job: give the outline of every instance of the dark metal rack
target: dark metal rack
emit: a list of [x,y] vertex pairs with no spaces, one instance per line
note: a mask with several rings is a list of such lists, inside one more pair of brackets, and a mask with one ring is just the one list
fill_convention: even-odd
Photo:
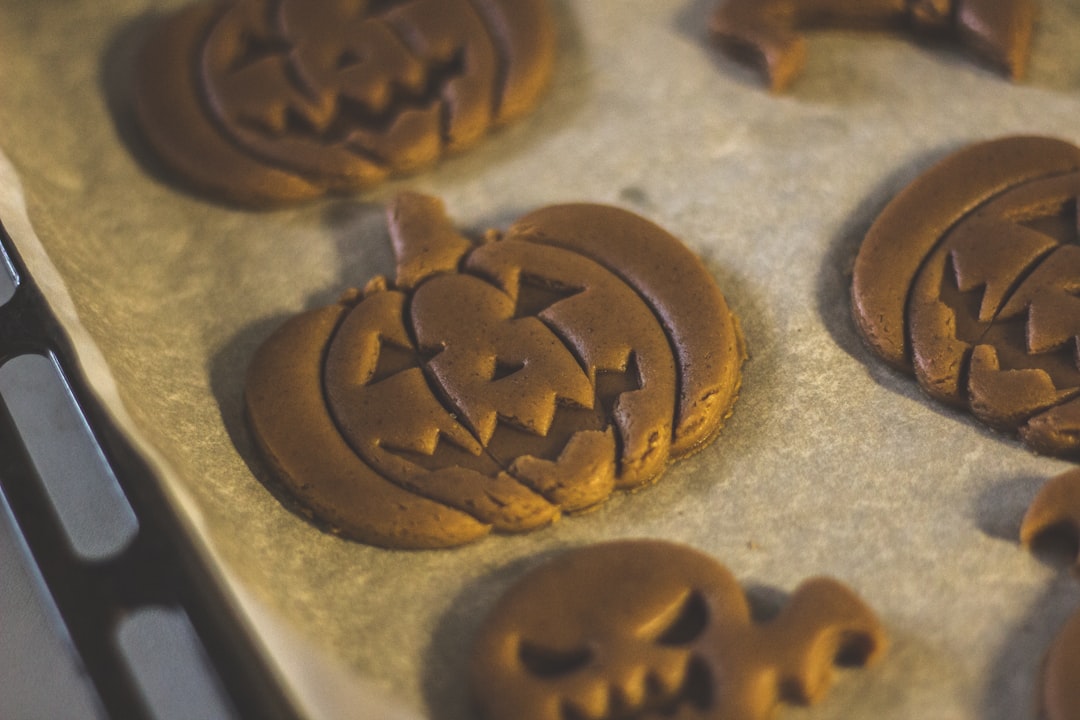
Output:
[[[76,365],[72,346],[29,274],[9,234],[0,223],[0,262],[6,262],[14,273],[15,293],[0,309],[0,366],[25,355],[50,358],[73,397],[73,409],[84,417],[90,439],[99,449],[116,483],[120,498],[130,506],[137,528],[118,551],[103,557],[88,557],[73,547],[56,506],[56,488],[47,487],[5,398],[0,403],[0,515],[6,506],[13,518],[24,562],[42,579],[47,598],[58,611],[59,627],[52,628],[73,650],[105,717],[127,720],[211,717],[287,720],[298,714],[203,563],[149,468],[101,408]],[[120,629],[131,617],[157,617],[147,610],[163,612],[191,631],[186,653],[160,642],[143,643],[136,658],[120,636]],[[20,649],[0,647],[0,662],[18,662]],[[0,684],[0,717],[10,717],[4,703],[4,688]],[[146,662],[145,652],[157,653],[162,663]],[[35,710],[22,707],[12,719]],[[154,688],[172,688],[164,696]],[[198,692],[182,693],[186,684]]]

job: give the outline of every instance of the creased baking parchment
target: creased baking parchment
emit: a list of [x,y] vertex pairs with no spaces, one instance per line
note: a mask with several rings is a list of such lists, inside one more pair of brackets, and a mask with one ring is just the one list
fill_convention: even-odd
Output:
[[[4,168],[3,218],[72,336],[100,398],[145,455],[291,689],[312,717],[425,717],[460,720],[471,717],[462,683],[470,637],[494,599],[529,567],[564,548],[611,538],[641,536],[683,540],[718,557],[754,593],[783,594],[810,575],[832,575],[853,587],[881,614],[894,643],[887,658],[869,671],[845,672],[825,703],[785,718],[1034,718],[1036,678],[1042,655],[1063,621],[1080,603],[1080,582],[1017,547],[1019,518],[1042,482],[1069,464],[1041,457],[924,397],[912,380],[887,369],[861,346],[849,317],[849,268],[862,235],[890,197],[934,161],[970,142],[1013,133],[1040,133],[1080,142],[1080,2],[1044,2],[1027,82],[1014,85],[961,50],[889,35],[823,32],[812,36],[806,72],[787,95],[769,95],[754,72],[716,53],[705,40],[704,24],[713,4],[699,0],[557,1],[561,51],[556,81],[536,114],[433,170],[362,194],[265,214],[235,210],[186,194],[160,172],[133,132],[128,86],[135,49],[156,17],[182,3],[139,0],[2,0],[0,9],[0,146],[19,175],[32,225],[14,221],[21,199]],[[326,303],[392,266],[381,205],[403,188],[439,195],[464,228],[498,226],[539,205],[576,200],[613,203],[645,215],[677,235],[704,258],[743,325],[751,354],[735,413],[713,446],[670,469],[656,486],[529,536],[492,538],[451,552],[389,552],[338,539],[305,520],[262,471],[244,426],[240,401],[245,368],[255,348],[286,316]]]

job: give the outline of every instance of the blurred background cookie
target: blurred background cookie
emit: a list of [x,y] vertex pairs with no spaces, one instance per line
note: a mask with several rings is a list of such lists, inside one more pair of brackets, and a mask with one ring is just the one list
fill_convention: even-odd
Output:
[[713,15],[710,29],[715,39],[737,56],[745,56],[764,70],[772,91],[783,91],[803,70],[807,51],[803,31],[820,28],[836,28],[909,30],[925,38],[953,37],[975,54],[1006,72],[1014,81],[1023,78],[1026,71],[1037,10],[1036,0],[723,0]]
[[555,24],[545,0],[236,0],[193,4],[167,19],[145,44],[137,65],[135,106],[142,130],[157,154],[186,183],[213,196],[245,205],[269,206],[368,187],[391,175],[407,173],[432,164],[444,155],[471,146],[493,128],[519,117],[532,108],[551,76],[555,52]]

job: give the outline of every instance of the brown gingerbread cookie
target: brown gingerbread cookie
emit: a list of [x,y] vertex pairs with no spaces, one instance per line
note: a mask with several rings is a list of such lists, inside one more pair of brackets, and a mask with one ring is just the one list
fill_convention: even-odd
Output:
[[[1026,547],[1031,548],[1044,538],[1054,535],[1065,535],[1075,543],[1080,540],[1080,468],[1062,473],[1054,477],[1043,486],[1029,507],[1022,521],[1020,533],[1020,541]],[[1080,557],[1076,557],[1074,567],[1074,572],[1080,573]]]
[[801,31],[822,27],[869,29],[907,29],[925,36],[954,36],[974,52],[1007,72],[1014,79],[1021,79],[1025,74],[1037,8],[1035,0],[723,0],[712,18],[711,32],[718,41],[738,55],[746,55],[763,69],[773,92],[784,91],[805,65],[806,43]]
[[1050,649],[1044,661],[1040,701],[1041,713],[1046,720],[1080,720],[1080,612],[1077,612],[1068,620]]
[[[1080,469],[1074,469],[1055,476],[1042,487],[1026,513],[1021,525],[1020,540],[1025,547],[1031,548],[1043,540],[1055,536],[1063,535],[1076,547],[1080,537]],[[1048,653],[1044,662],[1040,702],[1043,717],[1047,720],[1080,720],[1080,613],[1076,613],[1066,624]],[[1074,573],[1080,572],[1080,557],[1076,557],[1073,566]]]
[[886,207],[865,237],[855,264],[852,293],[854,319],[868,346],[888,363],[915,374],[922,388],[934,398],[970,409],[979,419],[998,429],[1018,432],[1028,446],[1046,454],[1075,455],[1080,448],[1080,373],[1077,338],[1080,333],[1080,256],[1077,199],[1080,194],[1080,149],[1064,141],[1038,137],[1010,137],[969,147],[948,157],[911,184]]
[[388,213],[397,266],[395,283],[378,278],[335,305],[308,312],[287,322],[260,347],[249,369],[245,390],[249,421],[264,456],[279,477],[313,513],[349,537],[390,547],[443,547],[468,542],[491,531],[521,532],[551,523],[562,512],[583,511],[603,501],[615,489],[634,489],[657,478],[669,460],[691,453],[714,436],[734,405],[745,355],[737,322],[705,267],[679,240],[645,219],[613,207],[581,204],[547,207],[519,219],[505,234],[491,233],[479,244],[456,232],[437,199],[408,193],[395,200]]
[[136,111],[145,135],[163,162],[193,186],[233,202],[268,207],[339,191],[363,189],[387,177],[430,165],[446,153],[468,148],[494,127],[517,118],[532,108],[552,72],[556,38],[548,0],[233,0],[214,2],[205,0],[179,11],[160,26],[143,48],[136,74]]
[[682,545],[657,540],[633,540],[601,544],[570,551],[530,572],[503,596],[483,625],[472,649],[470,672],[472,693],[483,720],[633,720],[664,717],[707,720],[767,720],[781,702],[808,704],[823,699],[831,682],[834,665],[863,666],[881,657],[888,641],[878,620],[860,599],[837,581],[821,577],[803,582],[777,616],[764,622],[753,619],[744,593],[729,571],[709,556]]

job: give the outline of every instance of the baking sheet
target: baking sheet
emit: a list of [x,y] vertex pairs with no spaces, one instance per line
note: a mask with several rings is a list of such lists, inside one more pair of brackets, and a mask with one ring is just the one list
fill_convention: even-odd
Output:
[[[137,141],[126,95],[135,50],[154,18],[184,3],[140,0],[0,0],[0,145],[19,175],[35,233],[21,221],[15,238],[71,334],[101,399],[158,470],[158,476],[297,697],[313,717],[384,716],[462,720],[470,716],[463,686],[463,659],[476,626],[498,595],[526,570],[561,549],[612,538],[645,536],[682,540],[717,556],[755,593],[776,597],[811,575],[829,574],[849,584],[879,612],[894,642],[886,660],[869,671],[845,672],[824,704],[784,714],[796,718],[1033,718],[1035,680],[1042,655],[1065,618],[1080,605],[1080,584],[1060,566],[1033,558],[1015,543],[1020,518],[1041,482],[1070,465],[1041,457],[922,396],[913,381],[882,366],[861,346],[848,315],[849,269],[862,234],[890,197],[938,158],[973,141],[1014,133],[1042,133],[1080,142],[1080,1],[1044,2],[1028,81],[1015,86],[961,51],[888,35],[825,32],[813,35],[805,74],[786,96],[769,96],[755,73],[710,49],[702,27],[714,3],[701,0],[556,0],[562,50],[556,81],[536,114],[437,169],[366,193],[269,213],[249,213],[205,202],[170,184]],[[439,195],[464,228],[498,226],[539,205],[578,200],[613,203],[643,214],[677,235],[702,256],[743,324],[751,354],[735,413],[714,445],[669,469],[658,485],[529,536],[492,538],[451,552],[390,552],[332,537],[302,518],[261,469],[242,421],[242,377],[253,350],[285,317],[332,301],[346,288],[393,269],[381,204],[405,188]],[[7,225],[21,199],[7,180],[3,218]]]

